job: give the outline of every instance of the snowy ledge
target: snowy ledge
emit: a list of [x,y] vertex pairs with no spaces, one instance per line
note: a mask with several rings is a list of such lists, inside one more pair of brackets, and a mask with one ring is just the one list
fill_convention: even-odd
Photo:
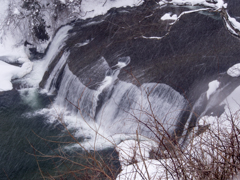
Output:
[[227,72],[228,75],[232,77],[239,77],[240,75],[240,63],[239,63],[237,64],[236,64],[228,69]]
[[22,66],[20,67],[12,65],[9,64],[5,62],[0,60],[0,91],[5,91],[12,90],[13,88],[11,81],[11,80],[19,78],[21,78],[32,71],[33,65],[33,63],[27,58],[18,58],[19,62],[23,62]]

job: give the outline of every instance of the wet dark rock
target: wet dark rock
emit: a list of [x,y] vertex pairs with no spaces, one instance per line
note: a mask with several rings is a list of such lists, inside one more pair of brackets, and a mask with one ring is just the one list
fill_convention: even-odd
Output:
[[[182,94],[188,95],[195,82],[206,80],[213,76],[226,71],[231,66],[239,61],[240,47],[240,43],[238,39],[231,36],[224,26],[222,21],[211,18],[208,16],[197,13],[186,15],[181,18],[171,30],[170,34],[161,40],[151,39],[144,39],[142,36],[148,37],[153,36],[161,37],[166,33],[167,23],[159,20],[164,13],[169,12],[164,9],[156,10],[154,16],[147,18],[145,17],[153,12],[145,7],[132,8],[126,8],[124,12],[120,9],[115,9],[111,11],[105,16],[96,17],[91,20],[76,22],[73,28],[69,33],[70,37],[67,41],[66,49],[70,51],[68,62],[70,70],[81,79],[87,76],[88,80],[84,80],[84,84],[90,87],[104,79],[105,69],[103,69],[101,75],[94,77],[93,73],[86,73],[100,58],[104,57],[110,67],[116,64],[119,57],[128,56],[131,58],[131,63],[120,73],[119,78],[125,81],[134,83],[138,85],[147,82],[155,82],[164,83],[169,85]],[[87,45],[78,47],[77,44],[87,41],[91,41]],[[56,63],[60,56],[56,59]]]

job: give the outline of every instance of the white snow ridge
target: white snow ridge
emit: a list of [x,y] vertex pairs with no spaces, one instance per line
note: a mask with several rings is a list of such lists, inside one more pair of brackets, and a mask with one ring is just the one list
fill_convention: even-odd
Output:
[[236,64],[228,69],[227,74],[232,77],[239,77],[240,75],[240,63]]

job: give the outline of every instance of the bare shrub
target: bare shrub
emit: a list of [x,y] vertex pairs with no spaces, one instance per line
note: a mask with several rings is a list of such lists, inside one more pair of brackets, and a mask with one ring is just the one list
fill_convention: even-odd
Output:
[[[82,149],[81,151],[72,149],[70,153],[60,147],[56,150],[51,150],[53,154],[44,154],[38,151],[32,146],[34,150],[34,155],[37,161],[50,158],[54,160],[54,164],[56,171],[54,176],[42,171],[39,165],[39,169],[44,179],[62,179],[71,177],[73,179],[146,179],[150,180],[155,179],[194,179],[198,180],[207,179],[232,179],[237,177],[240,169],[240,144],[239,138],[240,134],[239,123],[239,112],[226,114],[220,118],[206,117],[202,117],[197,127],[200,131],[191,131],[191,138],[187,146],[183,146],[174,139],[174,135],[169,132],[153,112],[150,101],[148,101],[150,109],[142,109],[141,112],[150,118],[145,122],[138,118],[135,113],[131,111],[133,118],[140,124],[144,124],[155,136],[150,139],[146,137],[142,138],[137,129],[135,139],[124,141],[119,145],[110,139],[105,138],[113,144],[119,153],[119,158],[111,153],[107,153],[107,159],[104,155],[103,151],[96,151],[98,150],[89,151],[82,145],[80,140],[75,137],[68,129],[61,116],[59,120],[64,127],[68,136],[73,141],[65,142],[56,141],[52,143],[76,144]],[[121,165],[121,171],[118,164],[116,165],[119,160]],[[102,135],[97,130],[96,134]],[[81,111],[80,107],[76,106]]]

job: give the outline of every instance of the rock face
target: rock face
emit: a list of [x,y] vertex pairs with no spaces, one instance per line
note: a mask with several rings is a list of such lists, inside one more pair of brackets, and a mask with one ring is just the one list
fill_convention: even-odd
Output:
[[[226,71],[229,67],[238,62],[239,53],[239,40],[231,36],[224,26],[219,14],[204,15],[199,13],[189,14],[182,17],[176,25],[172,27],[169,35],[160,40],[156,39],[146,39],[142,37],[162,37],[166,32],[169,22],[159,20],[166,12],[177,11],[182,11],[183,7],[174,9],[168,7],[154,11],[154,15],[150,16],[153,12],[153,8],[146,5],[135,8],[117,9],[112,9],[107,15],[98,17],[87,21],[74,22],[73,29],[69,32],[70,36],[66,43],[66,49],[70,51],[68,62],[70,70],[81,79],[84,78],[80,71],[87,66],[89,67],[102,57],[104,57],[110,66],[117,64],[118,57],[127,56],[131,56],[131,64],[124,69],[127,71],[122,71],[119,77],[122,80],[137,83],[135,77],[141,84],[147,82],[156,82],[168,84],[181,93],[188,93],[194,82],[199,81],[203,79]],[[95,83],[94,78],[94,74],[88,74],[87,78],[92,80],[91,85]],[[81,47],[81,43],[88,43],[89,43]]]
[[[239,62],[240,50],[240,42],[238,38],[232,36],[225,27],[220,15],[214,12],[204,13],[195,13],[187,14],[181,17],[178,22],[171,26],[171,20],[163,21],[160,19],[165,13],[172,12],[178,14],[189,9],[182,7],[167,6],[159,8],[155,3],[145,3],[139,7],[129,8],[111,9],[106,15],[83,21],[79,20],[71,23],[73,27],[69,32],[69,36],[64,47],[61,51],[51,63],[40,84],[43,88],[54,68],[61,58],[64,53],[69,53],[64,64],[59,71],[55,87],[59,91],[64,74],[64,68],[67,67],[80,82],[91,91],[98,91],[100,86],[105,82],[109,72],[112,76],[116,72],[118,77],[112,82],[110,89],[103,88],[98,96],[98,101],[94,106],[96,110],[94,116],[96,118],[106,102],[112,97],[115,92],[119,82],[131,83],[135,88],[150,87],[145,83],[165,84],[171,87],[183,97],[184,95],[185,99],[180,107],[185,109],[175,117],[180,117],[176,121],[177,126],[176,130],[179,137],[184,134],[183,129],[185,125],[190,129],[197,124],[198,117],[194,117],[190,114],[196,111],[199,115],[204,115],[209,114],[219,108],[220,101],[212,104],[210,109],[206,108],[212,99],[206,99],[206,93],[209,82],[220,77],[221,88],[225,88],[226,83],[229,85],[225,94],[221,99],[223,99],[237,87],[239,83],[238,79],[230,78],[225,73],[231,66]],[[117,72],[116,67],[120,62],[120,58],[130,57],[130,63]],[[197,108],[193,106],[196,102],[200,103]],[[112,69],[112,74],[107,70]]]

